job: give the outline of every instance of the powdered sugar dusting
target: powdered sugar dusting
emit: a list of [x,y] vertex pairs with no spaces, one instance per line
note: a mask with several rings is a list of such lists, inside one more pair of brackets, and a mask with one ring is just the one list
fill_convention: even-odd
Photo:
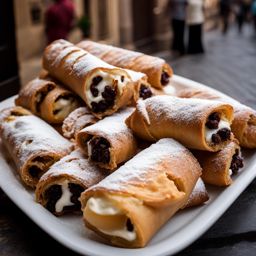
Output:
[[135,110],[132,108],[128,108],[123,110],[105,118],[92,125],[85,128],[81,130],[81,132],[85,132],[89,134],[97,134],[98,136],[102,136],[107,135],[107,138],[111,140],[112,143],[116,142],[115,141],[115,140],[119,140],[119,137],[122,136],[127,135],[125,136],[133,137],[132,132],[126,125],[125,122],[126,118]]
[[[110,65],[105,62],[94,56],[89,53],[87,53],[87,54],[81,57],[73,66],[73,72],[79,77],[83,77],[90,71],[96,68],[107,68],[111,69],[115,68],[114,66]],[[79,50],[82,51],[84,50]]]
[[53,165],[50,168],[41,178],[39,182],[43,182],[51,177],[57,177],[62,175],[66,175],[71,176],[76,179],[83,183],[85,187],[89,187],[103,179],[107,175],[105,171],[89,162],[81,150],[77,149],[57,162]]
[[81,50],[77,51],[76,51],[69,54],[68,58],[66,58],[64,63],[64,67],[67,68],[71,69],[72,68],[74,64],[77,60],[78,59],[87,54],[87,52],[83,51],[79,51]]
[[[150,108],[151,117],[152,115],[155,118],[161,118],[166,117],[176,122],[181,120],[185,123],[188,124],[193,121],[201,119],[206,110],[221,106],[223,104],[216,101],[212,101],[201,99],[191,98],[187,99],[164,95],[158,95],[160,96],[155,96],[147,99],[142,102],[145,104],[147,111],[141,112],[146,120],[151,118],[147,116]],[[140,101],[138,105],[142,104]]]
[[144,150],[137,154],[137,155],[127,162],[116,171],[100,182],[97,186],[97,188],[102,188],[110,190],[119,190],[126,191],[126,185],[129,180],[135,180],[142,181],[142,183],[145,183],[145,178],[149,170],[150,170],[164,159],[166,159],[166,157],[170,158],[179,156],[180,157],[182,153],[188,150],[178,142],[172,139],[166,138],[167,139],[162,139],[148,148]]
[[142,113],[142,115],[145,119],[148,125],[150,125],[150,119],[147,111],[146,106],[144,102],[144,100],[139,99],[137,103],[137,110],[141,115]]
[[55,60],[61,50],[73,45],[69,42],[65,40],[62,39],[54,41],[49,47],[48,46],[46,53],[45,51],[46,57],[47,59],[51,61],[51,63]]
[[89,111],[87,107],[81,107],[79,108],[78,108],[69,114],[69,116],[64,120],[62,128],[63,134],[66,138],[75,138],[76,134],[82,129],[86,127],[88,125],[95,123],[97,120]]
[[130,76],[132,81],[135,82],[136,82],[142,79],[146,79],[147,76],[143,73],[134,71],[129,69],[124,69],[129,75]]
[[73,145],[69,141],[62,137],[56,130],[36,116],[30,115],[25,116],[17,116],[14,121],[4,122],[1,125],[3,130],[2,137],[7,140],[11,138],[14,144],[14,150],[17,150],[16,154],[17,154],[19,161],[19,167],[23,166],[28,159],[31,155],[37,152],[60,152],[63,156],[64,152],[68,153]]
[[200,178],[199,178],[190,196],[188,200],[187,205],[190,205],[190,203],[193,199],[201,196],[202,195],[208,194],[207,193],[207,191],[204,183],[202,179]]
[[68,47],[61,51],[55,59],[52,64],[54,66],[58,66],[63,59],[64,58],[69,54],[73,52],[77,52],[81,50],[79,48],[74,46],[69,46],[71,47]]

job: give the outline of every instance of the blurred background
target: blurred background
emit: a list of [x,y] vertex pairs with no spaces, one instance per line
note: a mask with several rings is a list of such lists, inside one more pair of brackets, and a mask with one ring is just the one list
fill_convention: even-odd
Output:
[[[50,42],[59,38],[65,38],[74,43],[86,38],[148,53],[165,58],[172,65],[177,65],[179,71],[180,63],[184,66],[185,62],[177,62],[177,60],[183,59],[187,56],[196,54],[201,56],[199,60],[210,54],[216,55],[215,49],[220,49],[220,57],[229,57],[225,47],[231,43],[228,49],[233,48],[233,52],[240,51],[244,48],[249,48],[245,41],[250,41],[250,47],[254,47],[255,43],[256,11],[256,1],[250,0],[54,0],[0,0],[0,88],[8,83],[8,93],[14,92],[17,88],[17,84],[25,84],[36,76],[41,68],[40,60],[44,47]],[[242,41],[233,46],[232,43]],[[192,65],[197,65],[196,60]],[[243,56],[247,54],[245,51]]]

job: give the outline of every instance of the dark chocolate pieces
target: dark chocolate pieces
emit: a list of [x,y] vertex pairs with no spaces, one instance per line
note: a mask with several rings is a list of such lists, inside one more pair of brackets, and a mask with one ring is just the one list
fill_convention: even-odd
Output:
[[[225,141],[229,140],[231,136],[231,132],[230,129],[226,128],[221,128],[223,129],[218,130],[217,133],[213,134],[211,139],[214,144],[217,144],[221,142],[221,141]],[[214,113],[210,114],[206,123],[206,127],[210,129],[218,129],[219,124],[219,123],[221,119],[220,114],[216,112],[212,112]]]
[[208,118],[207,123],[206,121],[206,126],[210,129],[217,129],[220,121],[220,117],[219,113],[215,112],[211,114]]
[[[113,106],[115,101],[115,98],[117,94],[116,88],[111,87],[110,85],[106,85],[103,92],[101,94],[104,100],[102,100],[98,102],[91,102],[92,111],[96,113],[103,112],[107,109]],[[96,97],[98,96],[99,92],[98,88],[97,90],[97,85],[101,82],[103,78],[101,76],[97,76],[93,78],[92,83],[90,87],[90,90],[93,96]]]
[[[50,186],[45,192],[45,198],[47,199],[46,208],[51,212],[55,214],[56,214],[55,207],[56,204],[59,199],[61,198],[62,194],[62,190],[61,185],[58,185],[57,184]],[[81,202],[80,204],[79,198],[84,189],[83,187],[77,184],[73,183],[69,183],[68,186],[69,189],[72,194],[71,199],[70,199],[73,204],[74,205],[64,206],[62,213],[63,212],[80,211],[81,207]]]
[[168,73],[164,71],[162,71],[161,78],[161,84],[164,86],[168,84],[169,83],[169,79],[170,77]]
[[92,83],[90,87],[91,92],[94,97],[97,97],[99,92],[97,88],[96,88],[98,84],[102,81],[103,78],[101,76],[97,76],[92,79]]
[[144,100],[151,97],[153,94],[150,88],[147,86],[143,84],[141,84],[139,93],[139,97],[143,99]]
[[134,229],[134,227],[129,217],[126,222],[126,227],[129,232],[132,232]]
[[106,164],[110,162],[110,153],[109,149],[110,147],[110,143],[105,139],[101,137],[96,137],[92,139],[89,141],[91,148],[91,157],[90,155],[91,160],[97,162],[101,163]]
[[226,128],[221,128],[223,129],[220,129],[217,133],[212,135],[212,142],[216,144],[220,143],[221,141],[225,141],[229,140],[231,136],[231,132],[230,129]]
[[232,163],[231,161],[230,169],[231,169],[233,174],[237,174],[240,168],[242,168],[244,166],[243,161],[243,157],[240,156],[239,151],[240,150],[236,149],[235,153],[232,158]]

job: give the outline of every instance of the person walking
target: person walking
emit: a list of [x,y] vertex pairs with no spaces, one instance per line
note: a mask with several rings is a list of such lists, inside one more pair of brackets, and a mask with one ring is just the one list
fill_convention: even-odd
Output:
[[173,36],[172,49],[173,51],[177,51],[182,56],[185,52],[184,38],[185,26],[186,6],[187,0],[170,0],[169,3],[169,7],[171,14],[171,24],[173,32]]
[[255,0],[252,2],[251,11],[253,19],[254,28],[255,34],[256,32],[256,0]]
[[188,0],[187,10],[186,15],[186,21],[188,25],[188,53],[192,54],[203,53],[204,49],[202,41],[203,26],[204,20],[204,0]]
[[54,3],[51,5],[49,7],[46,11],[45,16],[45,30],[47,37],[48,43],[50,43],[55,40],[60,39],[66,39],[68,35],[72,28],[75,14],[74,10],[74,6],[71,0],[54,0]]
[[231,11],[231,0],[220,0],[220,7],[219,5],[220,11],[220,15],[222,22],[222,30],[223,34],[226,34],[228,30],[229,20],[230,15]]

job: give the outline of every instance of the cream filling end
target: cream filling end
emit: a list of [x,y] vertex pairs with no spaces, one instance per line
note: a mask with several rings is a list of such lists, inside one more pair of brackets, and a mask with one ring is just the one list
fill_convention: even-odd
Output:
[[208,143],[211,143],[212,141],[212,135],[217,133],[220,130],[224,128],[226,128],[230,130],[230,125],[228,121],[224,120],[221,119],[220,121],[217,129],[210,129],[205,126],[205,138]]
[[69,189],[68,185],[68,181],[67,180],[62,183],[63,184],[58,184],[61,185],[62,193],[61,197],[59,199],[56,203],[55,206],[55,210],[57,213],[62,212],[64,207],[66,206],[70,206],[74,204],[74,203],[71,202],[71,198],[72,194]]
[[57,117],[61,117],[65,118],[66,117],[76,108],[77,108],[77,104],[75,100],[59,98],[54,104],[53,111],[58,111],[57,114],[54,115]]
[[[91,102],[95,102],[97,103],[104,99],[102,95],[103,91],[104,92],[106,86],[112,86],[116,80],[117,81],[118,92],[122,92],[123,88],[129,81],[129,79],[128,78],[124,76],[123,82],[121,76],[123,75],[116,75],[110,74],[102,71],[98,71],[94,73],[94,74],[88,82],[88,86],[86,86],[86,92],[85,90],[86,97],[88,101],[89,106],[91,107]],[[95,98],[93,95],[90,89],[90,87],[92,83],[93,78],[98,76],[102,77],[102,80],[95,86],[98,90],[98,94]]]
[[108,235],[120,237],[128,241],[132,241],[136,239],[136,234],[135,230],[129,231],[126,224],[128,219],[126,215],[122,213],[122,211],[115,206],[114,206],[112,202],[104,198],[91,197],[87,202],[85,210],[85,217],[88,222],[94,226],[103,233]]

